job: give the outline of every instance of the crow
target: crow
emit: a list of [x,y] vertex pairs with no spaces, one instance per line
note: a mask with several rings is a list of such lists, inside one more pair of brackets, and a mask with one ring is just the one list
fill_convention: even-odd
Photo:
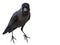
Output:
[[14,43],[14,38],[15,40],[17,39],[13,36],[13,32],[16,28],[21,27],[21,31],[22,31],[24,35],[24,39],[28,42],[28,39],[26,39],[31,37],[29,37],[25,34],[23,30],[24,26],[26,23],[30,18],[30,5],[27,3],[23,3],[20,9],[14,13],[13,14],[13,15],[10,20],[8,24],[8,25],[3,33],[4,34],[6,34],[8,31],[9,33],[12,32],[12,37],[11,41],[12,39]]

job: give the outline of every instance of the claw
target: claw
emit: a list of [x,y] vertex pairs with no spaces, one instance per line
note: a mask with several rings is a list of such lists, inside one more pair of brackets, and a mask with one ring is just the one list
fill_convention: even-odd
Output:
[[28,38],[31,38],[29,37],[28,37],[25,33],[24,38],[27,42],[28,44]]
[[16,41],[16,39],[12,34],[12,37],[11,42],[12,40],[14,44],[15,43],[14,38]]

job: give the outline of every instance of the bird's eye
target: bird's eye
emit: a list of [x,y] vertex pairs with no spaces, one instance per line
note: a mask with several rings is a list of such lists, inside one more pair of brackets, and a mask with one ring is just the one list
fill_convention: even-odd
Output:
[[22,9],[25,11],[27,11],[27,8]]

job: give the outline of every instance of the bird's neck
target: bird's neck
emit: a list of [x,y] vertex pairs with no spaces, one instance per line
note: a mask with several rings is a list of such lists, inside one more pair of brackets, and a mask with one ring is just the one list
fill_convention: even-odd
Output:
[[23,16],[28,16],[29,12],[25,12],[27,13],[22,13]]

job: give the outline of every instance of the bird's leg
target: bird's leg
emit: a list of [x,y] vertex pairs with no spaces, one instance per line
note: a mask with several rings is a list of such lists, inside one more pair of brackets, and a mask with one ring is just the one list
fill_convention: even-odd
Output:
[[12,31],[12,35],[11,42],[12,40],[14,44],[15,43],[14,38],[15,40],[17,39],[13,36],[13,32]]
[[24,33],[23,29],[24,25],[23,27],[22,25],[21,30],[22,31],[24,35],[24,39],[28,42],[28,39],[26,39],[31,37],[29,37]]

